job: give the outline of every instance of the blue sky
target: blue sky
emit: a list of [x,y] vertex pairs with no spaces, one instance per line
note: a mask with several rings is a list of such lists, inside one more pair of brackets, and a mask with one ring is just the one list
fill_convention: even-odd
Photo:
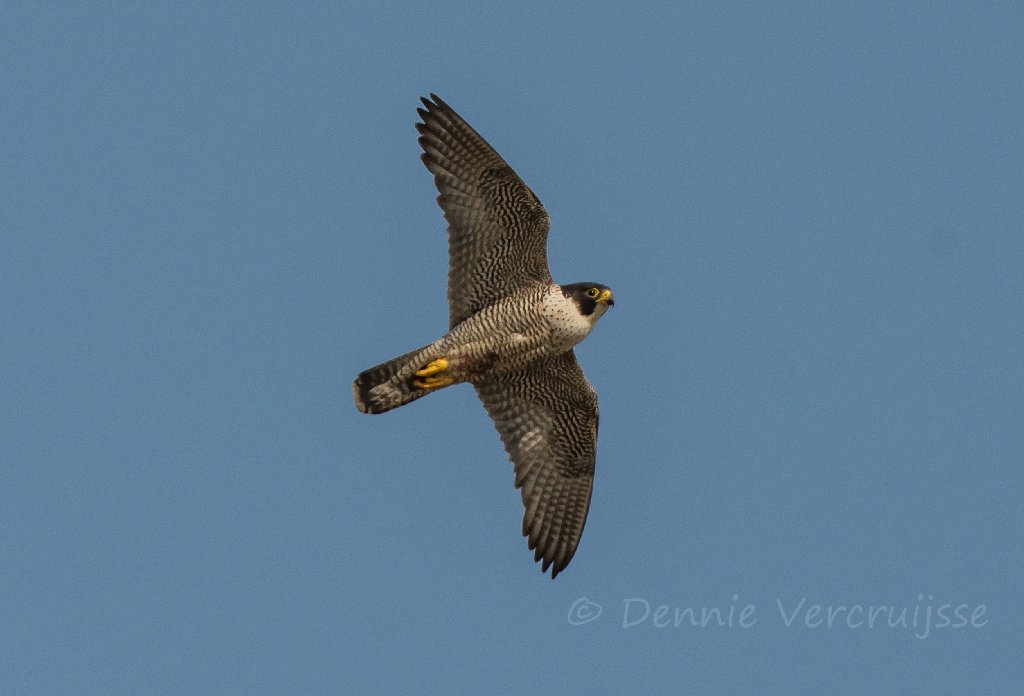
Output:
[[[1016,693],[1023,679],[1024,327],[1024,12],[1014,3],[553,4],[454,3],[7,5],[0,11],[0,480],[0,690],[6,693],[515,693],[537,690],[601,693]],[[418,96],[434,91],[460,111],[515,167],[549,209],[551,270],[558,281],[596,280],[615,288],[617,304],[577,352],[602,401],[598,469],[590,517],[577,558],[556,581],[541,575],[519,533],[521,507],[499,439],[469,387],[454,388],[380,417],[356,413],[349,386],[358,371],[434,339],[446,328],[444,222],[413,131]],[[659,625],[685,609],[750,607],[753,625]],[[877,606],[918,611],[917,626],[857,623]],[[967,625],[928,629],[920,621],[943,605],[960,609]]]

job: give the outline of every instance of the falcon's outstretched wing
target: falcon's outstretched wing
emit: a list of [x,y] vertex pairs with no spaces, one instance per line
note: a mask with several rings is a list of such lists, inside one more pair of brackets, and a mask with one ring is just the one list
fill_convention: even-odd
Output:
[[451,327],[488,305],[522,287],[551,282],[546,255],[546,242],[549,225],[548,215],[537,197],[484,139],[441,99],[431,93],[430,99],[422,99],[425,109],[417,109],[423,122],[417,124],[423,162],[433,174],[439,194],[437,200],[448,221],[449,261],[448,295]]
[[535,561],[543,560],[543,572],[552,566],[552,579],[566,567],[574,555],[586,521],[594,478],[598,424],[598,404],[596,394],[584,375],[572,350],[558,356],[540,360],[524,370],[501,374],[474,385],[481,400],[493,420],[515,469],[515,487],[521,488],[524,507],[523,535],[529,537],[529,549],[535,549]]

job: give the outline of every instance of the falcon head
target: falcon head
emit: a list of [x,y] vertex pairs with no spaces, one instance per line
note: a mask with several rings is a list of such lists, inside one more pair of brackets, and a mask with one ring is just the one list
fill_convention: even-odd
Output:
[[614,305],[614,298],[611,289],[599,283],[585,282],[561,286],[563,293],[569,298],[573,300],[582,315],[588,318],[593,324],[609,307]]

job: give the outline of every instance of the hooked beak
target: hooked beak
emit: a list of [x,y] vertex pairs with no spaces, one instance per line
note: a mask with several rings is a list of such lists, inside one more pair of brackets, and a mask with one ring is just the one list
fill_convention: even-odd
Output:
[[597,302],[606,304],[608,306],[614,306],[614,298],[612,294],[611,290],[605,289],[602,293],[597,299]]

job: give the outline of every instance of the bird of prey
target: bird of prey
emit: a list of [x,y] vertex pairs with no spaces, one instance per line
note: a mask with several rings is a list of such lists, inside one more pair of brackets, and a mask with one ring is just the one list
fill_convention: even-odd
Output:
[[361,413],[383,413],[450,385],[470,382],[493,421],[515,470],[515,488],[520,488],[525,511],[522,529],[544,572],[556,577],[574,557],[588,513],[594,476],[598,427],[598,400],[578,363],[572,348],[589,334],[596,322],[614,302],[612,291],[600,283],[555,284],[549,272],[545,250],[550,220],[541,202],[499,154],[446,103],[432,93],[418,110],[421,157],[439,190],[438,202],[448,222],[449,269],[448,280],[449,332],[434,342],[358,374],[352,386],[356,405]]

